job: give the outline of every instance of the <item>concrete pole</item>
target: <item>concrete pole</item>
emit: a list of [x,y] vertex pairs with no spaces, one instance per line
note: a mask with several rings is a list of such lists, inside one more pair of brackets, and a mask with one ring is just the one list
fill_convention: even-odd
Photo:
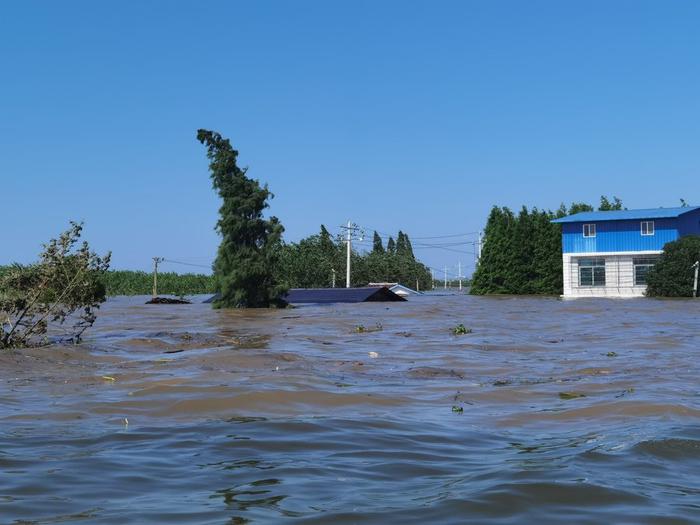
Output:
[[347,228],[347,251],[346,274],[346,288],[351,288],[351,255],[352,223],[351,221],[348,221]]
[[445,266],[444,269],[444,288],[446,291],[447,287],[447,266]]
[[700,261],[695,261],[697,262],[693,265],[694,269],[694,278],[693,297],[695,298],[697,297],[698,285],[698,272],[700,265]]
[[152,297],[155,299],[157,296],[157,281],[158,267],[159,263],[163,261],[163,258],[159,257],[153,257],[154,264],[153,283]]
[[335,288],[336,286],[336,273],[335,269],[332,268],[331,270],[332,272],[332,288]]
[[461,265],[461,261],[459,261],[458,264],[459,290],[461,293],[462,289],[462,282]]

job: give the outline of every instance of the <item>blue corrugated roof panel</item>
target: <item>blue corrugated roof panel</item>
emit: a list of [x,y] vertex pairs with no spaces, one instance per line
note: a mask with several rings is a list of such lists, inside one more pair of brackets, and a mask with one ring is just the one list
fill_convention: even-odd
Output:
[[667,218],[676,218],[684,214],[700,209],[697,205],[696,207],[661,208],[630,210],[599,211],[587,212],[581,212],[576,214],[553,220],[554,223],[590,222],[605,221],[628,220],[658,219]]

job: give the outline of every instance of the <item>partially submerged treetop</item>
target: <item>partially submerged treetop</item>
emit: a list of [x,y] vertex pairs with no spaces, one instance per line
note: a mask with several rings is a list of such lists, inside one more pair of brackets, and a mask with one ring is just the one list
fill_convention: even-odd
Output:
[[214,131],[199,129],[196,138],[206,147],[212,185],[223,201],[220,210],[220,216],[216,228],[222,238],[214,265],[214,274],[219,295],[214,303],[214,307],[258,307],[281,306],[284,302],[282,298],[287,289],[276,280],[274,269],[278,261],[281,238],[284,228],[276,217],[263,218],[263,210],[268,207],[267,199],[274,197],[266,186],[261,186],[258,181],[247,177],[246,170],[237,166],[238,151],[232,148],[230,141]]
[[[72,222],[69,229],[45,245],[39,262],[30,266],[14,265],[0,276],[0,348],[41,344],[50,341],[48,335],[54,335],[58,339],[79,342],[84,331],[92,325],[96,319],[95,311],[105,299],[105,287],[102,279],[109,266],[110,254],[100,258],[91,250],[85,241],[76,249],[82,230],[82,224]],[[50,333],[52,327],[56,332]]]

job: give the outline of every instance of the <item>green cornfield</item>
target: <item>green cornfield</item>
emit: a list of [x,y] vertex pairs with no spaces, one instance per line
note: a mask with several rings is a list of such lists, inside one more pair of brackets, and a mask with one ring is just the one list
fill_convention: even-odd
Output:
[[[214,277],[210,275],[188,273],[180,274],[173,272],[158,272],[158,294],[179,296],[214,293]],[[126,295],[151,295],[153,286],[153,274],[141,271],[116,270],[107,272],[104,278],[107,296]]]

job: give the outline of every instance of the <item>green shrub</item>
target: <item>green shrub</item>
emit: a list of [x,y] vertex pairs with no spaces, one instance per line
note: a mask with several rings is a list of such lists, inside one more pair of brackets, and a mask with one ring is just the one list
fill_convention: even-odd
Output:
[[651,297],[689,297],[693,295],[694,270],[693,266],[696,261],[700,260],[700,236],[685,236],[678,240],[665,244],[664,252],[656,264],[647,275],[647,289],[646,294]]
[[29,266],[15,265],[4,269],[0,275],[0,348],[23,346],[46,343],[49,326],[60,327],[65,340],[79,342],[83,332],[96,321],[96,311],[105,299],[105,288],[101,278],[109,267],[110,254],[102,258],[93,253],[85,241],[76,249],[82,230],[82,224],[71,223],[71,228],[46,244],[38,263]]

